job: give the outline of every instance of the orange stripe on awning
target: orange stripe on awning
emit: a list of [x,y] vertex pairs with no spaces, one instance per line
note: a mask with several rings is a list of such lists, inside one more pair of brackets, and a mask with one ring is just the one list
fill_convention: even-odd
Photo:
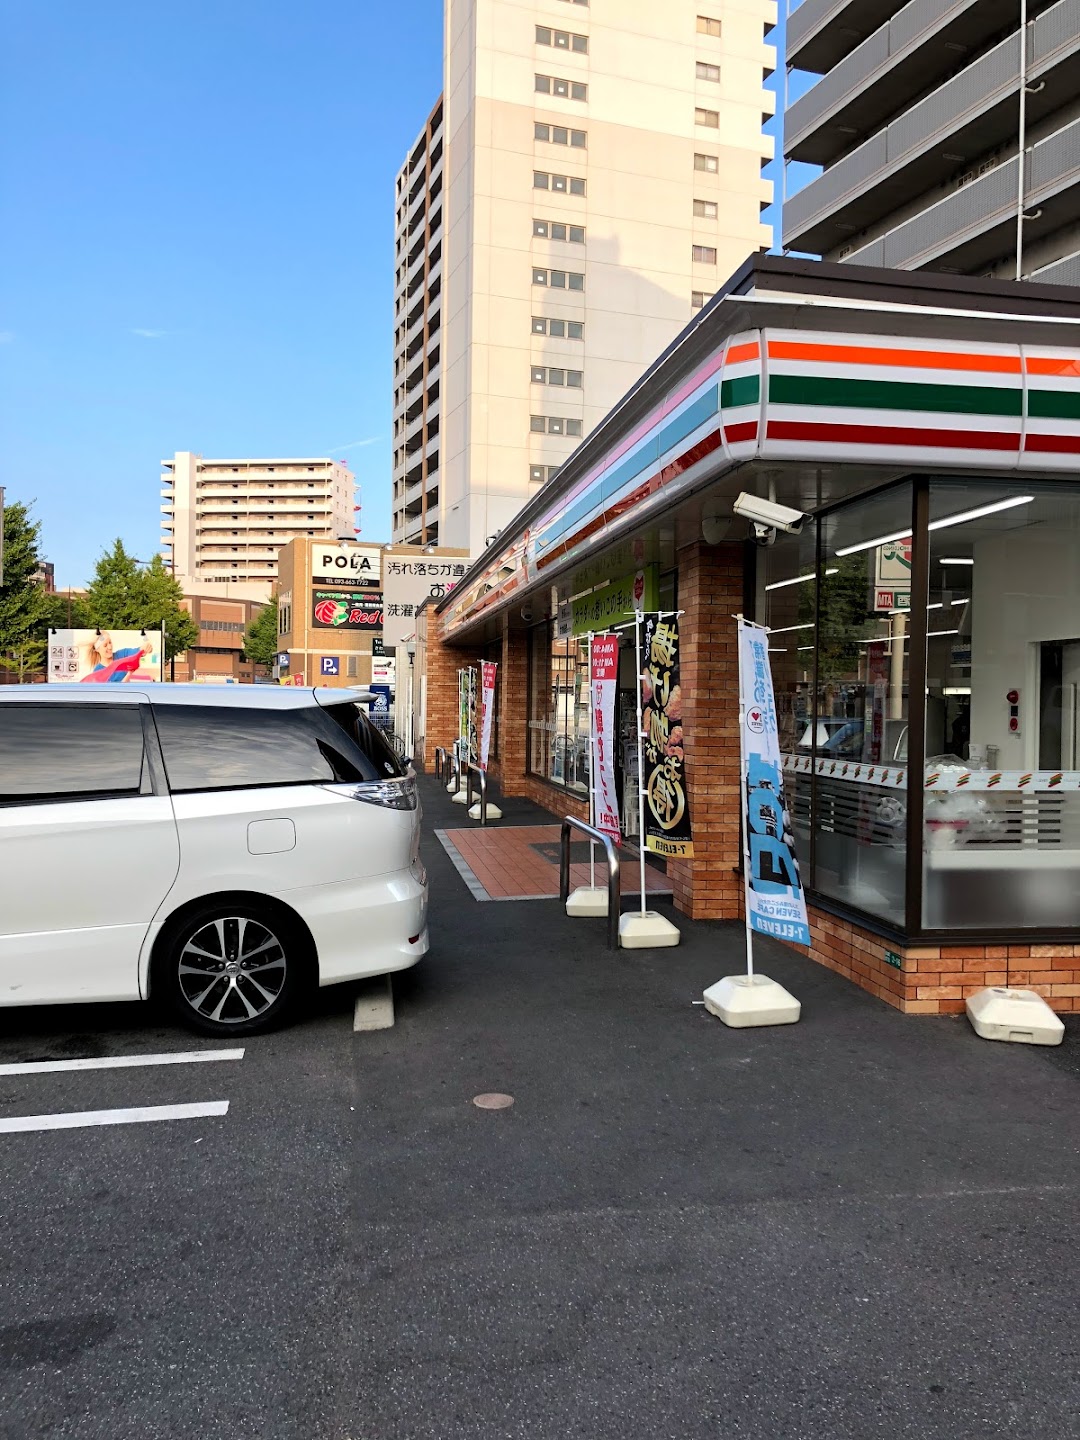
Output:
[[724,361],[729,365],[759,358],[759,343],[755,341],[730,346]]
[[845,345],[826,345],[815,343],[780,341],[769,341],[768,349],[769,358],[927,369],[980,371],[990,373],[1020,374],[1021,368],[1019,356],[952,352]]
[[1038,357],[1026,356],[1026,371],[1031,374],[1054,376],[1075,376],[1080,375],[1080,357]]

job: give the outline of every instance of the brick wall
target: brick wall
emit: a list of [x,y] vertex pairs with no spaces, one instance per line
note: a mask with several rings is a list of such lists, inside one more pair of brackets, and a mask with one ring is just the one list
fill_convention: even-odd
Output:
[[[950,1014],[963,1012],[966,998],[987,986],[1006,985],[1032,989],[1044,997],[1054,1010],[1069,1013],[1080,1010],[1080,945],[1061,944],[999,945],[973,944],[895,945],[849,922],[811,907],[812,959],[841,974],[907,1014]],[[887,953],[899,960],[899,966],[886,960]]]

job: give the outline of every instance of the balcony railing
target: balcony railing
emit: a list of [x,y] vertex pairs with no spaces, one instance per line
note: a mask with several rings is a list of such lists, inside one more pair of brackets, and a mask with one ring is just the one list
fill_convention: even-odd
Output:
[[[870,243],[842,257],[850,263],[882,265],[892,268],[916,269],[947,256],[962,245],[1015,217],[1018,185],[1018,158],[1014,156]],[[1064,190],[1080,183],[1080,119],[1040,141],[1026,152],[1027,178],[1025,189],[1025,206],[1032,210]]]
[[[1019,83],[1018,37],[1013,35],[1003,41],[834,164],[787,201],[784,210],[784,242],[789,247],[815,250],[832,248],[836,232],[814,236],[814,229],[852,207],[857,230],[886,215],[895,204],[897,176],[918,162],[911,193],[940,182],[958,167],[943,158],[942,150],[964,150],[967,143],[984,152],[1016,131],[1015,110],[991,118],[987,113],[1004,102],[1014,102]],[[1033,82],[1080,52],[1080,10],[1074,0],[1061,0],[1028,25],[1029,78]],[[946,143],[967,127],[974,127],[966,144]],[[871,192],[893,180],[876,206]],[[1031,113],[1038,110],[1038,96],[1031,96]]]
[[916,93],[936,79],[943,79],[957,64],[959,55],[1006,28],[1016,9],[1010,0],[910,0],[789,107],[784,139],[790,157],[824,164],[848,147],[849,135],[875,128],[902,107],[906,93]]

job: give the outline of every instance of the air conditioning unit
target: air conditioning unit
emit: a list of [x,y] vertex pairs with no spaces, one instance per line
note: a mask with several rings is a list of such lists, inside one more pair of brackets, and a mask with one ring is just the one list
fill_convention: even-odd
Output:
[[838,253],[838,259],[842,260],[848,257],[852,252],[853,246],[847,246],[840,249]]
[[977,174],[973,171],[969,171],[960,176],[957,180],[957,188],[962,187],[974,181]]
[[978,175],[983,175],[996,168],[998,163],[997,159],[991,159],[981,163],[978,168]]

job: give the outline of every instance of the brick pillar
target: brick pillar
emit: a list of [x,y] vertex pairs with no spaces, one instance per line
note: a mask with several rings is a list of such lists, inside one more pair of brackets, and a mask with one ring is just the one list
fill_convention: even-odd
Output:
[[681,677],[690,804],[695,850],[694,859],[667,862],[677,909],[695,919],[734,919],[742,915],[742,881],[738,872],[740,845],[740,803],[737,634],[734,616],[743,610],[743,545],[734,542],[711,547],[699,542],[678,551],[678,601],[683,613],[680,619]]
[[467,653],[441,641],[439,620],[433,615],[429,623],[429,631],[426,649],[426,711],[425,742],[423,760],[425,767],[430,770],[434,763],[434,751],[438,745],[450,749],[458,737],[458,669],[469,662]]
[[525,630],[511,630],[508,615],[504,612],[502,619],[502,654],[498,673],[496,702],[499,726],[499,753],[497,766],[492,766],[505,795],[521,795],[526,772],[528,735],[528,636]]

